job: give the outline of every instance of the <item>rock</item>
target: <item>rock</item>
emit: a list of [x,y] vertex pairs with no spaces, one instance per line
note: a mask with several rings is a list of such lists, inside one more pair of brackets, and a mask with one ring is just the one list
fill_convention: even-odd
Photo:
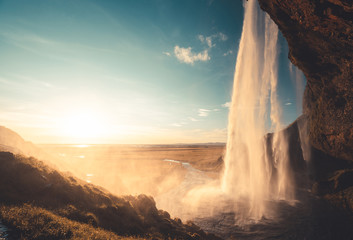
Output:
[[318,1],[304,0],[258,0],[262,9],[267,12],[277,25],[284,36],[287,40],[289,48],[289,58],[291,62],[302,70],[307,80],[307,85],[305,91],[303,105],[304,113],[309,117],[309,135],[312,146],[334,157],[353,161],[353,33],[352,29],[353,23],[353,2],[346,0],[322,0]]
[[[300,188],[311,188],[312,193],[325,199],[336,209],[344,210],[353,213],[353,162],[349,160],[334,157],[312,146],[308,142],[305,143],[305,128],[306,116],[300,116],[296,121],[291,124],[281,132],[287,140],[288,144],[288,150],[289,164],[296,186]],[[266,135],[266,151],[269,159],[273,161],[272,152],[272,145],[273,133],[271,133]],[[276,179],[276,170],[273,163],[273,169],[272,170],[273,178]],[[303,152],[304,147],[307,152],[305,159]],[[303,145],[308,144],[308,146]]]
[[[158,218],[159,216],[159,212],[157,208],[156,209],[156,204],[154,200],[151,196],[147,196],[143,194],[141,194],[136,197],[138,198],[131,198],[130,202],[135,209],[139,215],[144,216],[149,220],[153,219],[154,218]],[[165,215],[164,213],[163,217]]]
[[319,195],[334,194],[344,190],[348,188],[353,187],[353,169],[343,169],[345,170],[340,170],[335,172],[333,176],[327,180],[315,182],[313,185],[312,191],[316,194]]
[[[349,161],[341,159],[336,159],[326,155],[317,149],[313,149],[314,156],[311,165],[310,169],[312,169],[311,176],[314,181],[312,188],[312,193],[316,195],[320,196],[327,200],[330,204],[334,206],[338,209],[342,209],[353,213],[353,164]],[[317,157],[321,156],[322,158]]]
[[[290,172],[292,173],[297,187],[301,187],[306,186],[307,182],[306,183],[307,177],[307,164],[304,158],[300,136],[299,125],[305,120],[305,116],[301,116],[295,121],[279,133],[284,136],[285,140],[288,144],[288,157]],[[271,162],[273,178],[275,179],[277,171],[275,167],[273,153],[273,133],[269,133],[265,136],[266,140],[266,150],[267,158]]]
[[323,197],[333,205],[340,209],[341,209],[352,212],[353,214],[353,186],[333,194],[328,194]]

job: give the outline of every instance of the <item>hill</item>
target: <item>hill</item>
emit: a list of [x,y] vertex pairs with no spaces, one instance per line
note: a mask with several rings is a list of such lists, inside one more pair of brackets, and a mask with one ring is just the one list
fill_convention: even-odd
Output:
[[[179,219],[171,219],[167,212],[157,209],[153,198],[145,195],[133,196],[114,196],[104,189],[87,183],[68,174],[62,173],[32,157],[26,157],[8,152],[0,152],[0,201],[1,205],[0,216],[3,223],[13,229],[13,234],[30,239],[78,239],[82,232],[93,234],[98,231],[102,231],[102,234],[113,234],[112,239],[120,237],[129,237],[163,239],[219,239],[215,236],[206,233],[191,222],[184,223]],[[92,239],[105,239],[98,235]]]

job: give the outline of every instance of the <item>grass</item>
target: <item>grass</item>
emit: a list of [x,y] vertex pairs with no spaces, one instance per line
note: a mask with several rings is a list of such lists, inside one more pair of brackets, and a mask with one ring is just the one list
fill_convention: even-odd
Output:
[[94,227],[92,225],[81,223],[67,219],[67,218],[59,216],[47,210],[27,204],[19,206],[0,206],[0,215],[3,222],[13,230],[13,235],[17,235],[16,237],[23,240],[28,239],[39,240],[50,239],[54,240],[58,239],[70,239],[75,240],[81,239],[104,240],[108,239],[115,240],[125,239],[129,240],[140,239],[145,239],[147,238],[129,237],[124,237],[103,229]]

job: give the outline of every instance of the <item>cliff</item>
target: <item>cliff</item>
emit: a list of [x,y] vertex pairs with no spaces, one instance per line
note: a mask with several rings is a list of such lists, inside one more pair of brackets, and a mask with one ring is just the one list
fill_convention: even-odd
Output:
[[278,26],[288,43],[289,47],[289,58],[293,64],[299,67],[306,76],[307,84],[305,91],[303,109],[309,120],[309,130],[310,142],[313,147],[333,157],[353,161],[353,2],[348,0],[258,0],[261,8],[268,13]]

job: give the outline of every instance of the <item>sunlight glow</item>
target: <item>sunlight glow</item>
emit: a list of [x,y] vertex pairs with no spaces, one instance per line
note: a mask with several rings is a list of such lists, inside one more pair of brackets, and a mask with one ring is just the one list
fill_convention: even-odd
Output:
[[78,145],[74,145],[74,147],[79,148],[86,148],[90,146],[91,145],[84,144],[80,144]]
[[99,112],[92,109],[86,109],[82,108],[84,109],[79,109],[71,113],[64,117],[59,125],[59,131],[65,136],[69,138],[85,140],[86,139],[93,139],[102,137],[106,131],[104,121],[102,117],[100,116]]

